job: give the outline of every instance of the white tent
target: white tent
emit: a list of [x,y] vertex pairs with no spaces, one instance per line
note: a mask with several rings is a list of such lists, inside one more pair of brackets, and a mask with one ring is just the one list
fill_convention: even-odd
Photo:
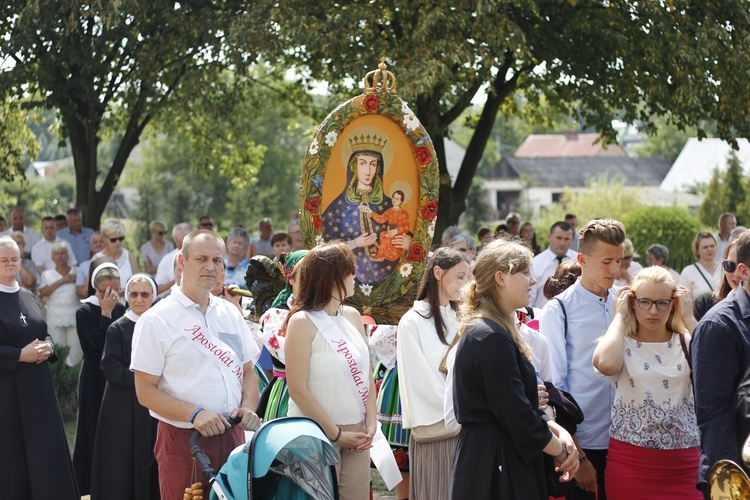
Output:
[[[727,160],[732,149],[728,143],[720,139],[703,139],[690,138],[659,187],[661,190],[670,192],[675,191],[686,191],[691,186],[697,183],[707,183],[711,178],[713,170],[717,168],[721,171],[726,170]],[[745,172],[750,171],[750,143],[745,139],[738,139],[739,151],[735,151]]]

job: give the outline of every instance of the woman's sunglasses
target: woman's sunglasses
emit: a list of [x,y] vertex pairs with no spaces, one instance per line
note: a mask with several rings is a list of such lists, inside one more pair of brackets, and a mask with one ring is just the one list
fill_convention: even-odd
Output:
[[121,237],[112,238],[108,238],[111,243],[119,242],[123,242],[125,240],[125,236],[119,236]]
[[737,267],[737,262],[729,260],[722,260],[721,264],[724,271],[725,272],[729,273],[733,273],[736,271]]

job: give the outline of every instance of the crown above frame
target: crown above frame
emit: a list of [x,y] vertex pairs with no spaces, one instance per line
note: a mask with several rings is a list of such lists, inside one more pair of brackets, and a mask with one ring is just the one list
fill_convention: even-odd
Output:
[[386,70],[385,57],[382,57],[378,69],[367,73],[363,81],[364,93],[395,93],[396,87],[396,79],[392,72]]

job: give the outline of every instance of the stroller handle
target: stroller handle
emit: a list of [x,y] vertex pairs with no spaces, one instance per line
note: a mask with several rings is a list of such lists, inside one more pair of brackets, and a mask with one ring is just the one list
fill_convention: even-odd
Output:
[[[207,483],[216,477],[216,471],[211,466],[210,459],[200,447],[198,443],[202,436],[198,430],[195,430],[190,439],[190,447],[192,455],[198,463],[201,469],[201,480]],[[241,417],[230,418],[226,415],[224,415],[231,427],[241,422]]]

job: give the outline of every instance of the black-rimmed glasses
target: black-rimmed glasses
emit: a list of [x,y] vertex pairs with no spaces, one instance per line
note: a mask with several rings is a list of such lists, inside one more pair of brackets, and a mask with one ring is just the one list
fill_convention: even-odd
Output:
[[640,309],[648,311],[655,305],[658,311],[663,312],[668,311],[673,299],[667,299],[653,300],[645,298],[634,297]]
[[729,260],[722,260],[721,263],[723,270],[728,273],[733,273],[736,271],[737,267],[737,262]]

